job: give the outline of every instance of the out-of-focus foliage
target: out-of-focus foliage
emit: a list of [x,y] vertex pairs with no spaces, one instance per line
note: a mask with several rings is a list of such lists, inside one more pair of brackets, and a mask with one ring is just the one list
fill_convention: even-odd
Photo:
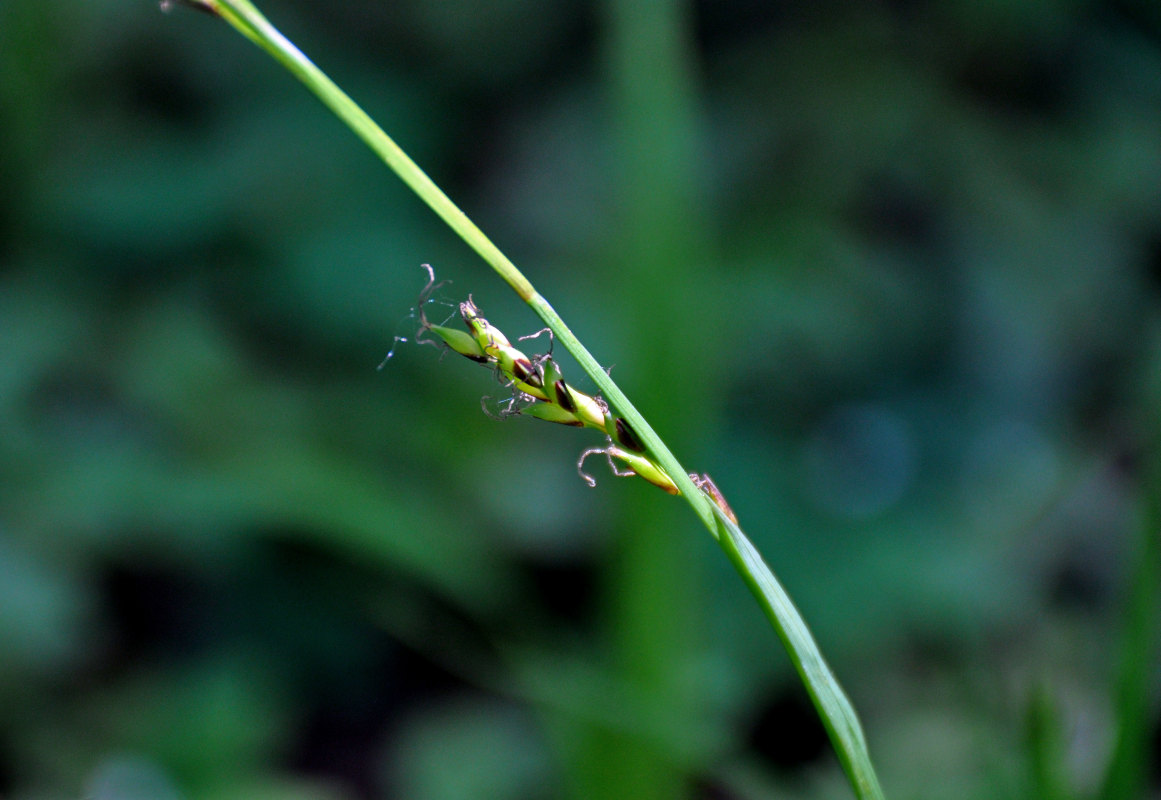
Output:
[[[603,596],[614,519],[673,501],[638,480],[583,486],[572,465],[591,437],[522,419],[498,424],[479,413],[479,396],[504,392],[466,364],[408,344],[376,372],[422,286],[425,261],[509,332],[539,327],[497,279],[277,65],[209,17],[147,3],[4,0],[0,9],[0,794],[6,798],[552,799],[583,783],[572,751],[577,726],[611,727],[689,776],[689,797],[847,797],[801,689],[751,600],[691,515],[682,535],[698,538],[698,649],[671,669],[697,700],[695,717],[643,710],[605,658],[609,605]],[[682,420],[680,457],[712,475],[797,601],[862,714],[888,797],[1037,797],[1025,719],[1056,721],[1058,784],[1088,795],[1100,782],[1114,727],[1111,687],[1144,473],[1157,439],[1158,278],[1161,273],[1161,15],[1153,2],[700,3],[695,10],[701,208],[714,255],[689,286],[655,286],[690,299],[688,319],[656,316],[667,303],[617,294],[629,270],[607,235],[625,215],[611,153],[602,8],[578,3],[270,2],[263,10],[359,101],[526,271],[643,410]],[[688,379],[709,385],[704,407],[668,409],[632,333],[662,327],[689,353]],[[1148,710],[1157,764],[1158,696]]]

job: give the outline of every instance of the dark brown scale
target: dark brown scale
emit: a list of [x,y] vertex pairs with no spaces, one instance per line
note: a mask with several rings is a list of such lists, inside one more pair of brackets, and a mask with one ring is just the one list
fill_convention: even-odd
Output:
[[528,359],[517,359],[513,361],[513,375],[519,380],[531,386],[541,388],[543,383],[539,373]]
[[570,413],[575,413],[577,408],[571,397],[571,393],[562,378],[553,384],[554,392],[559,406]]
[[618,417],[615,421],[615,430],[617,442],[630,450],[643,453],[645,449],[631,428],[625,420]]
[[162,0],[161,9],[164,12],[169,12],[174,5],[182,5],[211,15],[217,17],[221,16],[217,10],[203,2],[196,0]]

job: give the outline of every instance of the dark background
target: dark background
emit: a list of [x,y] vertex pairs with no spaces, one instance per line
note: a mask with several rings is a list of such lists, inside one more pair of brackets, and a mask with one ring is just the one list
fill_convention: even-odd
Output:
[[[395,335],[412,336],[424,261],[513,338],[542,327],[497,278],[287,72],[211,16],[149,3],[3,0],[0,15],[0,793],[4,798],[276,798],[838,798],[851,796],[802,688],[752,598],[688,508],[638,480],[579,481],[573,462],[598,437],[529,420],[491,421],[478,401],[504,392],[483,369],[407,342],[376,372]],[[1154,2],[703,2],[651,19],[644,3],[269,1],[262,10],[366,108],[530,277],[690,468],[711,473],[798,604],[860,713],[889,798],[1096,797],[1126,708],[1142,712],[1147,744],[1133,761],[1158,796],[1158,663],[1140,661],[1150,692],[1114,703],[1125,643],[1145,653],[1157,596],[1128,597],[1150,522],[1161,366],[1161,13]],[[564,357],[565,375],[593,390]]]

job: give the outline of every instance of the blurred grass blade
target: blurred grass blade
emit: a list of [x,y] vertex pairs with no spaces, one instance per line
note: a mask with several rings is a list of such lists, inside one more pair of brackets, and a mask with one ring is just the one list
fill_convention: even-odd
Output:
[[1143,504],[1139,529],[1139,542],[1132,559],[1131,578],[1126,601],[1124,630],[1113,700],[1116,731],[1115,743],[1100,795],[1101,800],[1128,800],[1145,796],[1150,728],[1149,714],[1155,689],[1155,670],[1161,612],[1161,460],[1150,454],[1146,468]]
[[870,759],[863,731],[852,705],[823,658],[813,637],[787,593],[744,532],[719,509],[715,508],[719,543],[729,559],[751,590],[784,645],[822,720],[845,772],[859,798],[880,800],[884,797]]
[[1028,796],[1046,800],[1068,800],[1072,797],[1068,784],[1062,717],[1055,694],[1046,683],[1042,683],[1034,689],[1029,701],[1025,719],[1030,789]]

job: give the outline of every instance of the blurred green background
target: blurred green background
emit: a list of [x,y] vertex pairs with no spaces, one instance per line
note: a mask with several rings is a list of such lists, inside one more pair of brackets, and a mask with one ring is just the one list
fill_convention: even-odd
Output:
[[[377,372],[396,335],[410,336],[425,261],[513,338],[541,326],[496,277],[279,66],[212,17],[142,1],[2,0],[0,21],[0,797],[232,800],[851,797],[794,671],[743,585],[688,509],[639,480],[616,480],[588,462],[600,485],[587,490],[573,466],[590,432],[483,416],[479,398],[504,392],[483,369],[408,342]],[[1153,0],[828,2],[582,3],[269,0],[262,10],[366,108],[528,275],[691,469],[710,472],[800,607],[861,714],[889,798],[1159,797],[1158,666],[1154,656],[1158,401],[1161,396],[1161,13]],[[564,373],[591,392],[574,364]]]

